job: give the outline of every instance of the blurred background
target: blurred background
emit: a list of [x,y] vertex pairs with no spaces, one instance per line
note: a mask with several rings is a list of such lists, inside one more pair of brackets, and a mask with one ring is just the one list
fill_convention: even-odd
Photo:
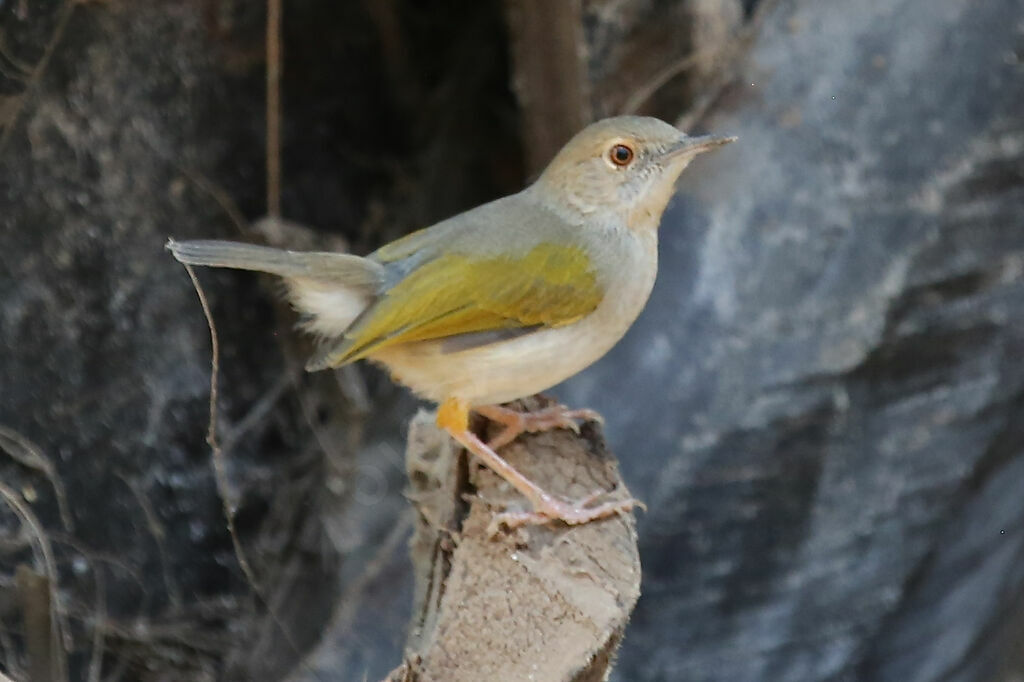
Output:
[[[248,273],[200,271],[220,337],[219,434],[225,470],[219,491],[206,438],[211,350],[209,332],[189,277],[162,249],[167,238],[213,237],[364,253],[407,232],[524,186],[573,132],[592,119],[628,111],[656,115],[691,131],[738,135],[741,141],[692,164],[663,223],[659,281],[644,315],[609,357],[554,392],[569,405],[599,409],[630,489],[650,507],[640,518],[643,593],[620,653],[613,680],[971,682],[1024,680],[1024,18],[1019,0],[546,0],[284,2],[280,39],[280,121],[268,120],[268,6],[240,0],[0,0],[0,670],[15,680],[358,680],[382,678],[400,662],[412,597],[403,452],[405,425],[418,403],[371,366],[307,375],[300,370],[309,349],[271,283]],[[230,507],[250,576],[240,566],[224,518]],[[267,181],[268,158],[280,160],[279,181]]]

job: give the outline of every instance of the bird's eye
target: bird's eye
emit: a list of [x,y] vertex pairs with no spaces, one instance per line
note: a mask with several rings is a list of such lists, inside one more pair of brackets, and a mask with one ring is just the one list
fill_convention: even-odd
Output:
[[614,166],[625,167],[634,159],[634,153],[632,148],[624,144],[616,144],[609,150],[609,159]]

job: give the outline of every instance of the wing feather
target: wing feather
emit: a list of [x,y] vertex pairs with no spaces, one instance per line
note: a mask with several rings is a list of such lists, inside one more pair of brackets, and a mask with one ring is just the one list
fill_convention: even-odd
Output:
[[540,243],[520,255],[479,257],[461,253],[448,253],[422,264],[399,281],[360,317],[347,331],[343,340],[310,363],[315,367],[336,366],[366,357],[383,348],[398,344],[453,337],[467,334],[532,327],[554,327],[570,324],[592,312],[602,300],[604,293],[586,252],[579,247]]

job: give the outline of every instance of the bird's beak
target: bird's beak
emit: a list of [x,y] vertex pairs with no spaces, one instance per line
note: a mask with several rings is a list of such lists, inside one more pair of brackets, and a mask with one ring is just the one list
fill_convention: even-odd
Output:
[[729,143],[736,141],[738,138],[734,136],[725,136],[707,135],[698,137],[688,137],[666,151],[663,158],[666,159],[672,159],[685,156],[691,158],[701,153],[706,152]]

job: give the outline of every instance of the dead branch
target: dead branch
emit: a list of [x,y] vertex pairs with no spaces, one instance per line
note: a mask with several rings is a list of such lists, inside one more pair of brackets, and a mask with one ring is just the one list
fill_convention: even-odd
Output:
[[267,214],[278,218],[281,214],[281,116],[280,91],[281,69],[281,40],[282,0],[268,0],[267,5],[266,47],[267,54],[266,79],[267,83],[266,104],[267,132],[266,131]]
[[511,52],[514,66],[513,84],[522,112],[525,161],[528,174],[538,173],[566,141],[591,119],[588,103],[588,82],[585,72],[581,0],[554,2],[546,0],[506,0]]
[[51,617],[52,608],[50,599],[51,591],[48,579],[44,576],[36,573],[22,563],[16,570],[16,579],[22,603],[23,624],[27,650],[29,679],[41,682],[56,682],[61,679],[57,664],[59,644],[54,642],[52,635],[54,627]]
[[[640,589],[640,569],[635,522],[632,514],[575,527],[556,524],[531,527],[493,537],[487,531],[495,513],[524,503],[495,474],[454,451],[450,440],[435,428],[432,415],[421,413],[411,422],[406,461],[412,486],[410,497],[419,515],[411,546],[416,582],[416,596],[404,663],[387,678],[392,681],[515,679],[580,681],[605,679]],[[587,424],[578,435],[566,430],[523,437],[501,451],[508,461],[549,490],[570,499],[579,499],[597,490],[609,490],[608,498],[629,497],[597,425]],[[532,409],[546,404],[535,397],[529,403]]]
[[[45,571],[42,579],[47,590],[45,602],[45,615],[38,612],[44,605],[38,594],[39,586],[27,573],[35,573],[27,567],[22,572],[27,576],[18,580],[19,591],[23,596],[23,605],[26,631],[41,632],[40,619],[45,618],[49,642],[44,647],[40,642],[35,643],[37,655],[46,655],[45,669],[41,662],[39,668],[51,676],[39,679],[67,680],[67,665],[66,654],[68,647],[67,637],[69,630],[66,615],[62,609],[57,586],[58,574],[52,546],[39,521],[33,512],[12,489],[0,482],[0,495],[23,523],[27,524],[34,542],[38,547],[33,549]],[[32,673],[36,668],[30,651],[30,678],[38,679]]]

